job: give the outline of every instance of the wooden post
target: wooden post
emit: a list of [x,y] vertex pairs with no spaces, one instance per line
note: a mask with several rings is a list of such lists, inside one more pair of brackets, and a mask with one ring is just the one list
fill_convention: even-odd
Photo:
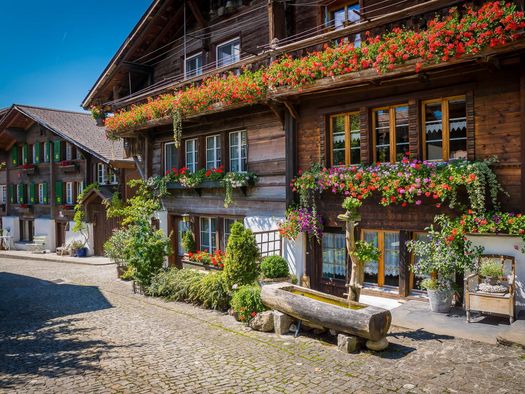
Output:
[[521,67],[520,80],[520,113],[521,135],[521,196],[521,209],[522,213],[525,212],[525,55],[522,55],[520,61]]
[[[295,150],[296,142],[296,119],[293,118],[289,111],[285,111],[285,149],[286,157],[285,164],[286,162],[285,175],[285,181],[286,185],[290,185],[291,182],[296,173],[296,148]],[[287,206],[294,202],[294,194],[291,188],[287,186],[286,189],[286,202]]]
[[360,218],[358,216],[348,211],[344,214],[338,215],[338,219],[345,222],[345,231],[346,247],[352,263],[351,276],[348,285],[348,301],[359,302],[360,294],[362,288],[362,284],[364,280],[364,263],[360,261],[352,255],[355,249],[355,227],[357,226],[357,222]]

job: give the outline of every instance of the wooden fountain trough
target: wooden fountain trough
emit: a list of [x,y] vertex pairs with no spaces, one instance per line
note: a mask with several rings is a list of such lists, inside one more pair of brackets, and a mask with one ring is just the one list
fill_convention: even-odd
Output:
[[263,286],[261,294],[262,302],[268,307],[283,313],[313,326],[319,326],[342,333],[367,339],[367,346],[375,351],[388,345],[386,338],[391,322],[391,312],[385,309],[354,302],[349,302],[345,299],[287,283],[277,283]]

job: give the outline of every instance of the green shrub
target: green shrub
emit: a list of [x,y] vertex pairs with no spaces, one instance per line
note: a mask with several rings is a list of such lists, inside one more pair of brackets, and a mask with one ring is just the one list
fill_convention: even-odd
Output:
[[481,276],[488,278],[501,278],[504,274],[502,265],[499,261],[491,260],[486,260],[481,263],[481,266],[479,272]]
[[196,245],[193,233],[189,230],[188,230],[184,232],[182,239],[182,246],[185,253],[192,253],[196,252]]
[[125,272],[121,275],[120,279],[125,281],[129,281],[134,279],[134,277],[135,271],[133,267],[129,266],[128,266]]
[[240,286],[253,283],[257,279],[259,272],[258,260],[260,255],[255,239],[251,230],[245,229],[241,223],[237,222],[232,225],[226,251],[226,255],[224,265],[224,272],[226,283],[230,290],[235,285]]
[[204,308],[222,310],[228,309],[230,297],[224,278],[223,272],[210,272],[210,273],[202,277],[197,287],[194,302],[201,304]]
[[147,290],[147,294],[152,296],[163,297],[168,297],[172,292],[172,286],[176,277],[178,270],[172,268],[165,271],[163,270],[158,273],[152,278],[151,283]]
[[436,279],[430,278],[426,278],[421,282],[420,287],[426,290],[438,290],[440,287],[439,283]]
[[126,258],[126,251],[125,247],[128,236],[126,229],[120,229],[114,231],[111,237],[105,242],[103,247],[106,258],[107,257],[112,261],[119,265],[127,265]]
[[236,291],[234,293],[231,300],[231,307],[237,314],[240,321],[247,322],[254,317],[256,313],[262,312],[266,309],[261,300],[261,287],[254,285],[249,285],[245,286],[242,286]]
[[280,278],[289,277],[289,268],[287,262],[283,257],[279,256],[268,256],[263,259],[260,266],[261,272],[264,278]]

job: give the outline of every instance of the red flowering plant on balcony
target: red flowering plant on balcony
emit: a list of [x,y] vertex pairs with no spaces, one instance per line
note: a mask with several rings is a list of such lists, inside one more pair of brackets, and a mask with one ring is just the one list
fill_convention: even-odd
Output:
[[60,167],[68,167],[75,166],[75,162],[71,160],[63,160],[58,163],[59,168]]
[[200,169],[195,172],[189,171],[187,167],[183,167],[179,169],[175,168],[166,171],[165,176],[168,182],[176,182],[180,183],[183,187],[193,188],[198,187],[202,182],[207,181],[220,181],[224,176],[224,172],[222,164],[220,167],[209,169]]
[[31,163],[26,163],[21,165],[20,166],[19,164],[18,169],[23,170],[31,170],[35,169],[35,165]]
[[224,266],[224,260],[225,254],[221,250],[217,250],[213,253],[209,253],[207,249],[204,250],[195,252],[196,253],[190,252],[188,253],[188,257],[190,261],[202,264],[207,266],[212,265],[215,267],[222,269]]
[[397,67],[411,62],[416,72],[428,65],[445,62],[468,55],[474,55],[489,48],[507,44],[519,38],[525,25],[524,13],[517,10],[516,5],[499,1],[484,3],[478,10],[470,6],[460,10],[452,8],[446,17],[436,16],[422,31],[396,27],[385,34],[373,36],[365,32],[365,39],[359,48],[350,41],[334,46],[327,46],[321,51],[312,52],[305,56],[295,59],[287,55],[267,66],[255,71],[245,69],[240,75],[231,74],[223,78],[216,76],[204,80],[201,85],[193,85],[177,92],[160,96],[145,103],[120,112],[105,120],[106,129],[109,134],[133,128],[155,119],[171,116],[176,112],[183,117],[236,105],[249,105],[266,100],[268,92],[277,88],[297,88],[324,78],[333,78],[365,70],[373,69],[380,74],[392,71]]

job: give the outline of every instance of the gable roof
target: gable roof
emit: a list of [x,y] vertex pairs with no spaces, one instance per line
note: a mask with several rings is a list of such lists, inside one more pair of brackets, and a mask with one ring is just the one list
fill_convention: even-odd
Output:
[[111,141],[107,139],[104,126],[98,126],[95,120],[89,113],[76,112],[22,105],[14,104],[0,121],[0,131],[4,128],[11,113],[16,111],[38,123],[72,144],[86,151],[105,163],[124,160],[129,161],[125,156],[123,141]]

